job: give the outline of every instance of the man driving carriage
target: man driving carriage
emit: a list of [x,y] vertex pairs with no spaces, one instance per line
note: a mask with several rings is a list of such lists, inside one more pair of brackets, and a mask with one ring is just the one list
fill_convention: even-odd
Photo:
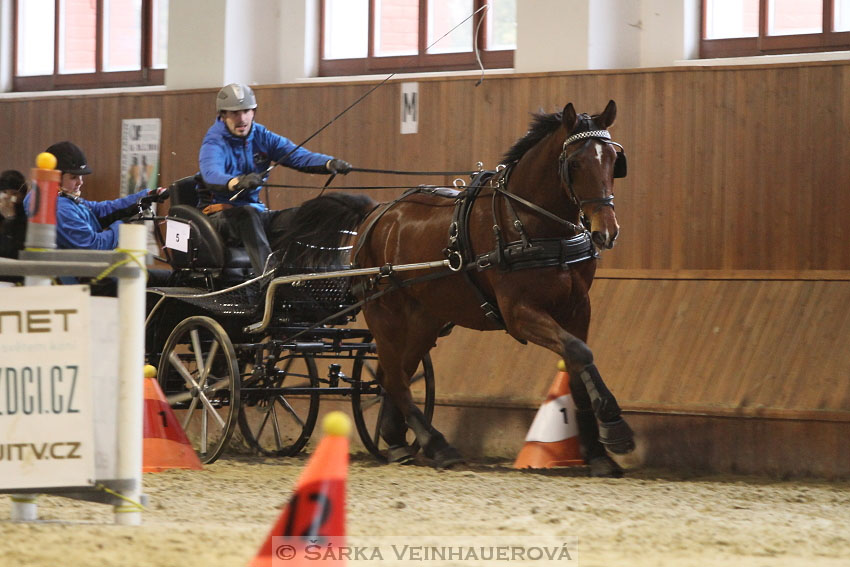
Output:
[[310,151],[254,122],[257,103],[253,90],[246,85],[233,83],[221,88],[216,99],[217,118],[204,137],[199,153],[200,175],[203,182],[198,188],[199,206],[208,217],[214,227],[229,245],[241,245],[245,247],[255,274],[261,274],[271,250],[270,242],[275,242],[287,227],[281,211],[268,209],[259,199],[260,191],[272,164],[283,165],[306,173],[347,174],[352,166],[343,160],[327,155]]

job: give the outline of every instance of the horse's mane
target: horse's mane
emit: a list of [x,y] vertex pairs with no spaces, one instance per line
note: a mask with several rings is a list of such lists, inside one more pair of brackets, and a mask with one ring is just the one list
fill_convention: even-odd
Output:
[[297,267],[315,267],[337,265],[348,262],[344,252],[338,249],[346,237],[345,231],[352,230],[375,205],[374,201],[368,196],[343,193],[332,193],[306,201],[297,208],[288,223],[287,230],[277,241],[272,243],[282,254],[281,264]]
[[[548,113],[541,112],[532,114],[532,121],[526,134],[521,138],[503,155],[501,163],[508,164],[519,161],[528,151],[561,126],[562,120],[562,112]],[[591,116],[584,114],[578,114],[578,122],[570,134],[597,129],[594,120],[598,115]]]
[[562,118],[562,113],[560,112],[548,113],[539,112],[532,115],[532,121],[526,134],[514,143],[512,147],[502,156],[502,163],[506,164],[513,163],[522,158],[524,154],[537,144],[544,138],[556,130],[561,126]]

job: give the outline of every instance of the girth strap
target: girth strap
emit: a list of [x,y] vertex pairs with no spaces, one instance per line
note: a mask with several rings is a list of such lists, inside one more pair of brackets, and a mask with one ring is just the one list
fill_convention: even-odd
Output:
[[505,245],[502,249],[479,255],[476,259],[476,267],[480,271],[496,266],[506,271],[551,267],[562,267],[594,258],[599,256],[587,231],[570,238],[560,238],[532,239],[527,242],[517,241]]

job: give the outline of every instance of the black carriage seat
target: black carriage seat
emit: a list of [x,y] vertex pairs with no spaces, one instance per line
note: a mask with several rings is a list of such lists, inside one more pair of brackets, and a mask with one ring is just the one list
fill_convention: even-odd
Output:
[[168,215],[188,221],[191,227],[189,249],[188,253],[166,248],[169,262],[174,269],[205,270],[218,270],[229,279],[247,279],[251,274],[251,265],[249,256],[243,247],[226,246],[220,235],[212,225],[206,215],[197,208],[198,198],[196,187],[198,182],[195,177],[185,177],[172,183],[169,189],[171,206]]

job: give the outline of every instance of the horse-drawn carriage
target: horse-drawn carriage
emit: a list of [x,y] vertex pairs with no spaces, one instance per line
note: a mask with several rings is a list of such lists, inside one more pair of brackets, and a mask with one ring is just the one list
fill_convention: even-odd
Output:
[[[192,180],[181,180],[172,187],[170,216],[190,227],[191,242],[180,252],[167,248],[174,286],[148,290],[147,361],[159,366],[159,382],[203,461],[210,462],[221,454],[237,425],[247,443],[265,455],[293,455],[305,445],[315,424],[319,400],[325,393],[350,396],[356,427],[366,448],[378,457],[394,461],[409,460],[419,448],[438,466],[449,466],[463,459],[431,423],[435,393],[429,350],[453,324],[479,330],[504,329],[520,342],[532,342],[562,355],[569,373],[582,446],[593,475],[618,475],[622,472],[605,452],[624,453],[634,449],[632,433],[597,370],[586,342],[590,315],[588,291],[595,271],[597,248],[612,248],[619,230],[613,210],[613,178],[625,176],[625,157],[607,131],[617,114],[613,100],[600,115],[577,114],[570,103],[559,113],[538,115],[528,132],[504,155],[505,168],[480,174],[456,192],[421,185],[384,204],[337,193],[307,201],[293,214],[287,247],[273,254],[263,275],[245,280],[246,259],[236,250],[226,249],[202,213],[183,201]],[[353,325],[358,310],[362,312],[369,329]],[[316,361],[331,360],[321,373]]]
[[[364,274],[344,264],[304,267],[281,264],[282,250],[272,255],[262,276],[249,277],[250,263],[243,248],[226,247],[204,214],[193,206],[195,179],[186,177],[170,185],[171,208],[156,234],[172,270],[168,287],[149,287],[146,324],[146,361],[158,367],[158,381],[203,462],[208,463],[218,459],[237,427],[246,443],[258,453],[271,456],[293,456],[305,446],[317,420],[320,398],[328,395],[349,396],[356,427],[366,449],[380,459],[386,459],[386,445],[382,443],[377,428],[385,399],[376,377],[376,349],[368,330],[354,325],[358,308],[350,289],[354,273]],[[434,405],[434,375],[430,358],[425,355],[413,379],[424,414],[431,418]],[[185,246],[171,247],[165,242],[169,223],[185,224],[189,238]],[[339,247],[336,251],[341,261],[350,247]],[[296,241],[293,246],[310,246]]]

